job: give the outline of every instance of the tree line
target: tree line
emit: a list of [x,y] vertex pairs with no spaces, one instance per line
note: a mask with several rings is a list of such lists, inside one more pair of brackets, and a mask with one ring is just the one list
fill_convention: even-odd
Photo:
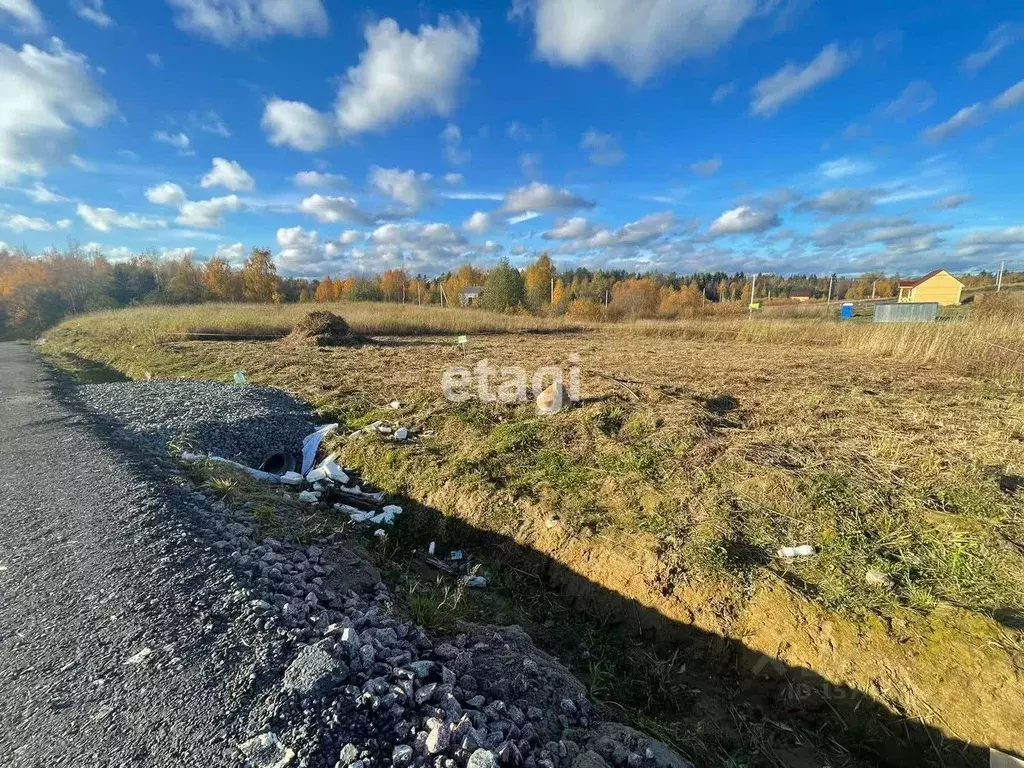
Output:
[[[522,271],[503,259],[487,271],[469,264],[437,277],[413,276],[398,268],[371,275],[309,279],[278,276],[270,250],[255,247],[239,267],[219,257],[198,262],[189,257],[165,258],[150,253],[117,262],[75,249],[35,256],[22,251],[0,251],[0,338],[33,337],[70,314],[142,304],[192,304],[206,301],[271,303],[373,301],[461,307],[465,290],[476,285],[484,288],[478,303],[486,309],[566,316],[581,320],[634,320],[644,318],[678,319],[713,312],[743,311],[751,299],[752,279],[743,273],[706,272],[687,275],[576,269],[559,271],[548,255],[543,253]],[[809,291],[813,298],[826,299],[831,281],[832,300],[894,296],[898,291],[898,278],[874,273],[856,278],[829,276],[760,274],[757,280],[756,301],[784,302],[795,291]],[[994,276],[984,273],[962,277],[969,287],[994,283]],[[1024,282],[1024,273],[1007,273],[1003,282]]]

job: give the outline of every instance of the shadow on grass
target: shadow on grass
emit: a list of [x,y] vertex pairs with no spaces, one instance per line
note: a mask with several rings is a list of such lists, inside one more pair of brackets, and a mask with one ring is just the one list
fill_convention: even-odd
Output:
[[[388,496],[406,510],[393,531],[390,553],[422,551],[434,540],[439,554],[460,548],[479,556],[489,575],[498,575],[480,599],[491,603],[500,620],[521,622],[542,646],[569,663],[611,714],[668,741],[698,765],[819,766],[823,755],[830,766],[988,766],[988,749],[946,737],[942,732],[895,712],[860,691],[834,683],[810,669],[793,666],[749,648],[742,643],[670,619],[632,599],[585,578],[544,553],[523,546],[508,537],[474,527],[405,496]],[[607,684],[594,678],[602,674],[587,651],[579,653],[583,637],[595,629],[614,635],[620,653],[649,659],[646,665],[611,666],[611,676],[627,674]],[[739,543],[737,555],[760,557]]]

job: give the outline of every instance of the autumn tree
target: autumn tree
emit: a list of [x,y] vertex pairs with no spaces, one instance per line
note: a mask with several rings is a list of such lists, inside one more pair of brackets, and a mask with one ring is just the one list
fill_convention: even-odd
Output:
[[186,256],[175,262],[175,269],[167,287],[168,298],[173,302],[180,303],[195,303],[203,300],[204,292],[203,276],[190,257]]
[[526,268],[524,273],[525,293],[525,305],[534,312],[555,304],[552,294],[552,283],[554,276],[554,266],[548,254],[542,253],[536,260]]
[[401,302],[405,300],[407,278],[406,273],[400,269],[392,269],[384,272],[380,280],[379,285],[380,291],[385,301],[394,302]]
[[273,262],[270,250],[265,248],[253,248],[248,258],[241,269],[241,277],[244,299],[253,302],[272,302],[277,292],[277,282],[276,267]]
[[208,260],[203,266],[201,279],[207,298],[218,301],[234,301],[237,297],[237,283],[235,274],[226,260],[219,257],[215,257]]
[[506,311],[522,305],[525,293],[525,285],[522,273],[510,264],[508,260],[503,258],[488,272],[481,301],[482,307],[494,311]]
[[660,301],[660,293],[658,284],[651,278],[636,278],[616,283],[613,287],[610,311],[614,316],[632,320],[654,317],[657,313]]
[[341,284],[333,280],[327,275],[318,285],[313,295],[313,300],[321,303],[332,302],[338,300],[341,290]]

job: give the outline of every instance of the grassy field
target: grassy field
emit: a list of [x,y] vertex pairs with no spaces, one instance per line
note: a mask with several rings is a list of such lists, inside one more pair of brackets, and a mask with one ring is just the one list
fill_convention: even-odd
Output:
[[[649,630],[669,639],[672,625],[697,627],[869,695],[893,711],[962,740],[1024,750],[1024,717],[1016,703],[1024,694],[1024,400],[1024,346],[1020,316],[1007,312],[927,326],[893,326],[759,317],[580,328],[560,321],[431,308],[340,305],[332,308],[373,341],[347,348],[303,348],[271,341],[173,341],[169,334],[202,330],[233,333],[285,333],[307,308],[222,307],[148,308],[74,318],[48,334],[43,349],[69,367],[105,367],[136,378],[182,375],[226,379],[242,368],[252,381],[290,389],[353,428],[381,418],[429,426],[437,436],[408,446],[368,438],[338,443],[346,460],[383,488],[547,556],[593,583],[631,598],[666,620]],[[449,402],[439,392],[444,369],[489,360],[495,366],[565,365],[571,354],[582,362],[583,403],[552,417],[539,417],[532,406]],[[810,543],[818,553],[804,562],[777,558],[778,547]],[[454,347],[454,333],[471,334],[467,351]]]

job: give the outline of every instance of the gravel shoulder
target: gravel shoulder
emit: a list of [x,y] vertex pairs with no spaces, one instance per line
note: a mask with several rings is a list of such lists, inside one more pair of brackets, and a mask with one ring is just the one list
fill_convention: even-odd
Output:
[[[665,746],[621,725],[597,722],[579,683],[517,628],[470,627],[454,638],[435,638],[393,613],[390,592],[358,548],[335,535],[310,547],[259,538],[247,515],[197,493],[166,455],[166,443],[182,441],[251,461],[309,427],[309,413],[279,392],[252,390],[244,398],[224,385],[178,382],[119,384],[77,388],[55,385],[28,347],[0,344],[0,458],[7,467],[0,480],[0,676],[0,766],[282,766],[482,768],[689,768]],[[285,418],[267,421],[279,409]]]

